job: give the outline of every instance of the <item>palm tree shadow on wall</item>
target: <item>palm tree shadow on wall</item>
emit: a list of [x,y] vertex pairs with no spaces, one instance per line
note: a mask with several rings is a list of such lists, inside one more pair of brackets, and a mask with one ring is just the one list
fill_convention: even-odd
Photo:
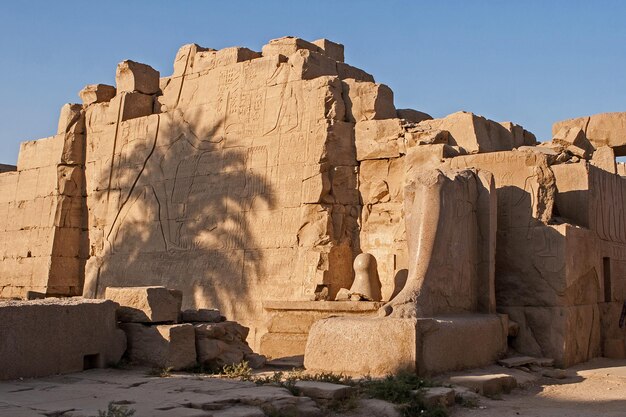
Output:
[[[117,161],[113,161],[106,214],[102,231],[103,243],[99,251],[92,245],[91,256],[97,256],[97,267],[91,278],[92,294],[101,298],[107,286],[163,285],[183,291],[184,307],[207,307],[218,308],[229,317],[254,314],[250,293],[263,276],[262,255],[251,228],[257,212],[274,208],[272,189],[267,179],[267,156],[257,149],[250,147],[252,138],[242,137],[238,126],[228,126],[224,119],[207,121],[208,114],[200,112],[185,116],[179,109],[135,121],[136,126],[125,138],[123,130],[116,140]],[[91,229],[104,219],[89,215]],[[254,168],[249,162],[255,160]]]

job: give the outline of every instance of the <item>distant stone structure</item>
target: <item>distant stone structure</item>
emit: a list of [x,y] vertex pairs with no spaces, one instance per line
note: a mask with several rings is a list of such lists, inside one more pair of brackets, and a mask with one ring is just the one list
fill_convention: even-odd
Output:
[[[553,358],[563,367],[597,356],[626,357],[625,333],[617,327],[626,292],[626,169],[614,156],[626,154],[626,113],[610,113],[555,123],[551,142],[537,143],[535,136],[512,122],[500,123],[463,111],[438,119],[412,109],[395,109],[391,88],[375,82],[373,76],[344,62],[343,46],[325,39],[310,42],[290,37],[271,40],[260,52],[238,47],[215,50],[190,44],[178,50],[172,75],[164,77],[147,65],[125,60],[117,66],[116,87],[99,84],[89,85],[79,93],[83,103],[63,106],[56,136],[21,144],[17,168],[0,165],[0,298],[82,295],[102,299],[108,287],[164,286],[182,291],[183,309],[217,308],[227,317],[250,327],[248,342],[262,353],[274,357],[306,354],[305,362],[311,369],[382,373],[408,366],[425,373],[482,365],[504,354],[508,343],[520,353]],[[369,301],[350,301],[354,258],[363,252],[374,256],[381,293]]]

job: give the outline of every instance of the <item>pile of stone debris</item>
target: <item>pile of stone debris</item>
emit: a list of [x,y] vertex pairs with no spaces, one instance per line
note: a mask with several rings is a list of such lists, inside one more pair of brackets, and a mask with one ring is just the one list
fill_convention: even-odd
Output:
[[182,300],[182,292],[159,286],[146,287],[107,287],[105,297],[119,304],[117,312],[117,320],[127,336],[127,346],[126,357],[131,363],[175,370],[181,370],[200,366],[205,369],[220,370],[226,365],[238,364],[246,360],[252,369],[262,367],[265,363],[265,357],[254,353],[246,341],[249,329],[233,321],[227,321],[217,309],[181,310]]

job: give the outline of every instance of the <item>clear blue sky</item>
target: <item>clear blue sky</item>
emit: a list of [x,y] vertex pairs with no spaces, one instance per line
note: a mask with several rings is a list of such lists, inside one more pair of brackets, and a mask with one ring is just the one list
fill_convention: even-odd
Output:
[[166,75],[171,74],[173,58],[180,45],[192,42],[208,47],[246,46],[257,51],[269,39],[291,34],[310,40],[325,37],[346,45],[346,61],[371,73],[394,90],[396,106],[416,108],[438,117],[460,110],[468,110],[499,121],[509,120],[522,124],[543,140],[549,140],[552,121],[606,111],[626,111],[626,2],[622,1],[381,1],[157,1],[3,1],[0,5],[0,78],[3,84],[0,95],[0,163],[15,163],[20,142],[48,136],[55,133],[59,109],[65,102],[80,102],[77,92],[88,83],[114,83],[115,65],[124,58],[148,63]]

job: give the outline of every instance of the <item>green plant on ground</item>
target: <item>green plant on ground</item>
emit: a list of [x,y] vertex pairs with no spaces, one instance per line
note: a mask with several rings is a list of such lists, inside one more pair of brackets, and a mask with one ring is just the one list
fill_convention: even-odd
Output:
[[326,372],[311,374],[304,372],[304,370],[294,370],[289,374],[289,378],[297,380],[306,381],[311,381],[331,383],[345,385],[354,386],[355,384],[352,378],[342,373],[341,374],[337,374],[330,372]]
[[247,361],[243,361],[237,364],[227,365],[223,366],[222,373],[223,375],[229,378],[236,378],[247,381],[252,380],[252,369]]
[[357,385],[362,394],[371,398],[376,398],[396,404],[403,417],[447,417],[448,414],[446,410],[440,407],[431,408],[426,406],[423,401],[421,393],[421,389],[435,385],[431,382],[419,377],[415,373],[409,372],[401,372],[395,375],[389,375],[382,379],[378,380],[366,378]]
[[98,412],[98,417],[132,417],[135,413],[135,409],[129,409],[124,406],[117,406],[114,402],[110,402],[106,411],[100,410]]
[[157,367],[150,369],[147,373],[148,376],[151,376],[165,378],[171,376],[171,371],[174,369],[171,367]]
[[425,387],[432,386],[432,383],[419,377],[415,374],[410,372],[401,372],[395,375],[391,375],[379,380],[368,378],[360,382],[360,386],[364,394],[370,397],[380,399],[397,404],[408,403],[415,397],[414,392],[415,391]]
[[324,408],[338,414],[344,413],[357,408],[358,406],[359,394],[355,391],[346,398],[330,400],[327,404],[324,405]]

